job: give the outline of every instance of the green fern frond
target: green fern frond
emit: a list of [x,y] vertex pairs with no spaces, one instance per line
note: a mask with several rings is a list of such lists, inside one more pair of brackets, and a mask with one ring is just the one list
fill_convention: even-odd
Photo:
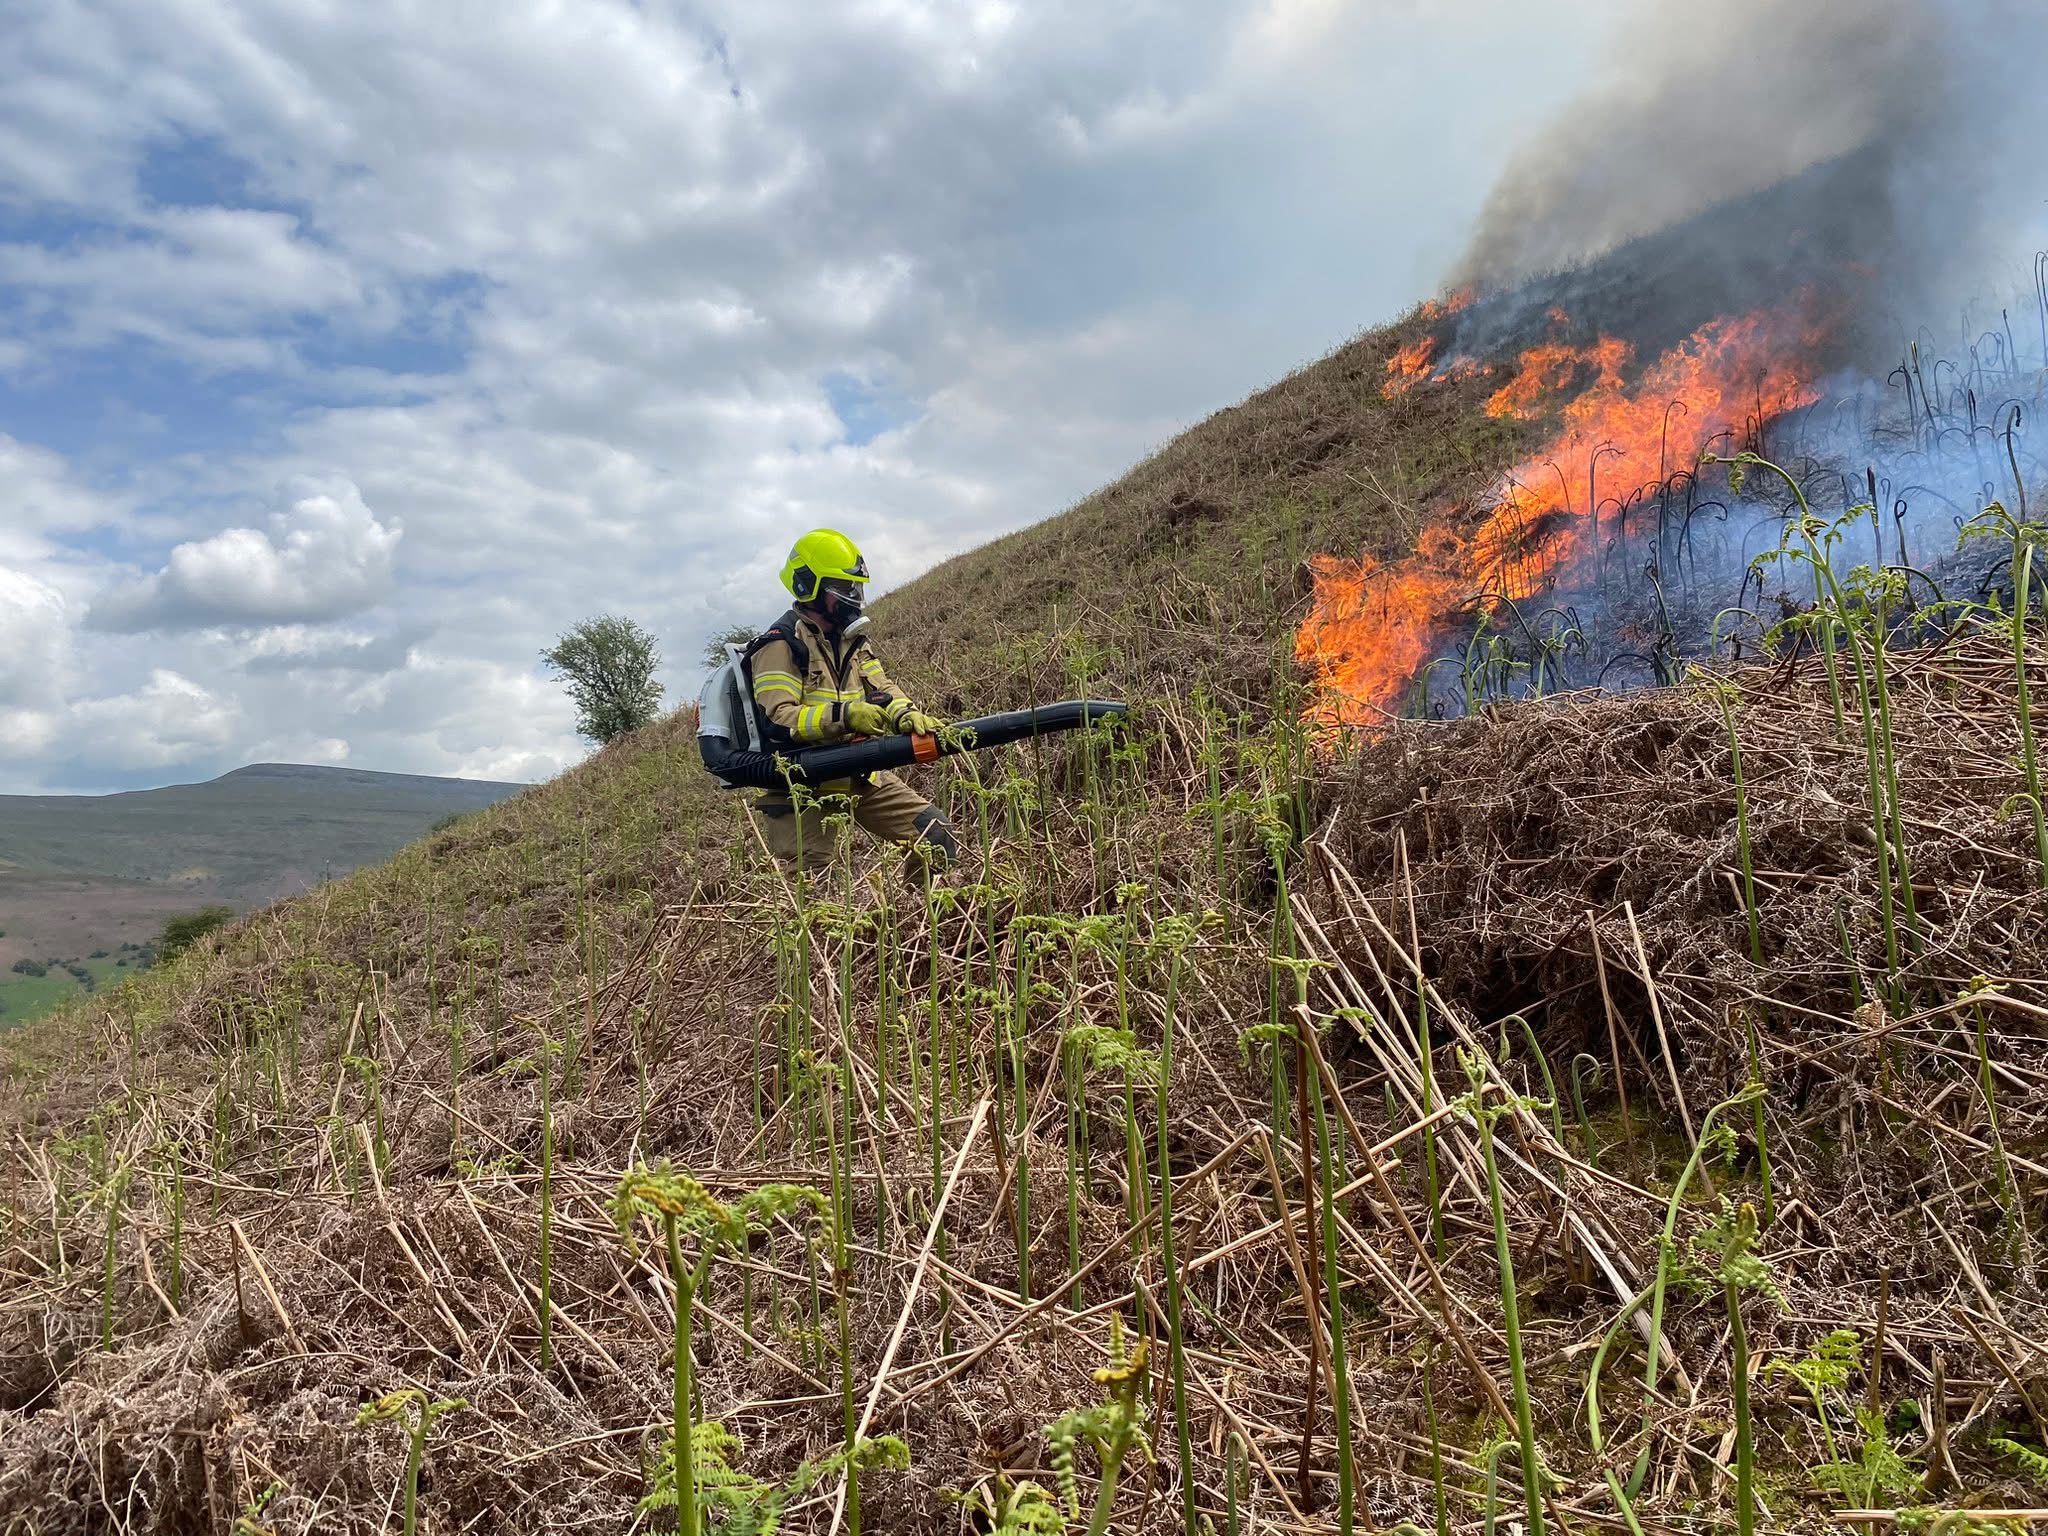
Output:
[[1280,1044],[1293,1038],[1295,1034],[1295,1026],[1290,1022],[1267,1021],[1248,1026],[1238,1032],[1237,1042],[1241,1060],[1248,1066],[1254,1049],[1260,1047],[1277,1048]]
[[630,1234],[637,1217],[643,1214],[674,1218],[685,1231],[721,1231],[732,1223],[732,1210],[714,1197],[700,1181],[685,1171],[672,1168],[665,1162],[653,1168],[642,1166],[628,1170],[619,1183],[610,1207],[621,1234]]
[[[1768,1265],[1756,1254],[1757,1218],[1753,1205],[1745,1200],[1739,1207],[1723,1198],[1719,1217],[1695,1241],[1695,1250],[1711,1259],[1711,1279],[1718,1285],[1743,1290],[1762,1290],[1781,1303],[1784,1298]],[[1854,1364],[1856,1335],[1847,1334],[1850,1344],[1849,1362]]]
[[1042,1486],[1028,1479],[1017,1483],[994,1511],[989,1530],[991,1536],[1064,1536],[1067,1527],[1058,1505]]
[[1844,1390],[1862,1360],[1862,1339],[1853,1330],[1833,1330],[1819,1341],[1810,1355],[1796,1362],[1773,1359],[1766,1366],[1766,1374],[1791,1376],[1816,1394],[1829,1389]]
[[1831,1464],[1812,1471],[1815,1483],[1839,1495],[1860,1502],[1883,1497],[1901,1502],[1918,1491],[1920,1478],[1891,1443],[1883,1418],[1865,1408],[1856,1409],[1855,1418],[1864,1435],[1858,1461]]
[[741,1231],[765,1227],[786,1216],[806,1212],[822,1217],[827,1211],[826,1201],[818,1191],[805,1186],[786,1183],[761,1185],[743,1197],[733,1209]]
[[2007,1437],[1998,1437],[1990,1440],[1989,1444],[2015,1462],[2023,1472],[2037,1485],[2048,1486],[2048,1455]]
[[1074,1457],[1077,1445],[1085,1439],[1095,1450],[1105,1470],[1105,1484],[1114,1483],[1114,1470],[1134,1448],[1151,1461],[1154,1451],[1143,1427],[1145,1386],[1148,1375],[1148,1341],[1142,1338],[1129,1347],[1120,1316],[1113,1313],[1110,1320],[1110,1364],[1094,1372],[1094,1380],[1107,1391],[1097,1403],[1070,1411],[1045,1427],[1050,1459],[1069,1512],[1078,1519],[1079,1497]]
[[1135,1033],[1131,1030],[1083,1022],[1070,1028],[1062,1036],[1061,1043],[1070,1060],[1079,1062],[1084,1075],[1091,1077],[1106,1073],[1129,1076],[1134,1082],[1147,1086],[1157,1084],[1158,1061],[1156,1054],[1137,1046]]
[[[787,1506],[821,1481],[850,1467],[863,1471],[908,1469],[909,1447],[897,1436],[864,1437],[850,1451],[842,1450],[818,1461],[802,1463],[787,1480],[779,1484],[759,1479],[735,1464],[741,1441],[719,1421],[706,1421],[691,1425],[693,1460],[705,1530],[718,1536],[775,1536]],[[653,1467],[650,1490],[636,1506],[641,1514],[676,1508],[679,1502],[672,1443],[664,1440]]]

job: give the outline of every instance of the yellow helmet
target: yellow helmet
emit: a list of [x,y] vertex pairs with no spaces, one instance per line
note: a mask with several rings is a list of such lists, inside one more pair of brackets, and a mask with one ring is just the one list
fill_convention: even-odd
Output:
[[871,579],[860,551],[850,539],[835,530],[817,528],[796,539],[781,573],[782,582],[799,603],[811,603],[817,600],[825,583],[831,581],[865,584]]

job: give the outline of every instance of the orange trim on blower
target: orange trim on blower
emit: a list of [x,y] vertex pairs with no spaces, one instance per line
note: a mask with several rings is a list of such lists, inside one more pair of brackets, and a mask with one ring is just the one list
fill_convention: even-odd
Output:
[[936,736],[927,734],[913,734],[912,741],[914,760],[921,763],[929,763],[937,760],[939,756],[939,744]]

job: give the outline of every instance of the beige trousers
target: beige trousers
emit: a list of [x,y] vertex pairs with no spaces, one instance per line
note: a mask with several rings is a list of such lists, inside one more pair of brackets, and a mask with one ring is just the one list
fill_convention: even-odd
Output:
[[[856,824],[883,843],[903,843],[921,840],[941,841],[929,832],[933,825],[946,826],[924,797],[891,772],[879,771],[865,784],[854,783],[847,792],[853,796],[852,816]],[[758,801],[753,808],[770,852],[787,864],[797,861],[800,839],[803,866],[814,871],[828,867],[836,856],[836,830],[825,826],[826,809],[814,806],[798,814],[786,799],[775,798]]]

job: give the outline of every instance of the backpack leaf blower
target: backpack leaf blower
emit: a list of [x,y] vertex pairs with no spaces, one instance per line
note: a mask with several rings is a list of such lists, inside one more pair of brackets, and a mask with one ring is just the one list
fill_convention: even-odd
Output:
[[707,769],[727,787],[778,790],[790,783],[813,786],[1080,728],[1127,714],[1127,705],[1115,701],[1071,700],[956,722],[943,736],[899,735],[853,740],[779,754],[788,771],[777,764],[777,755],[753,740],[751,710],[716,711],[700,709],[699,746]]

